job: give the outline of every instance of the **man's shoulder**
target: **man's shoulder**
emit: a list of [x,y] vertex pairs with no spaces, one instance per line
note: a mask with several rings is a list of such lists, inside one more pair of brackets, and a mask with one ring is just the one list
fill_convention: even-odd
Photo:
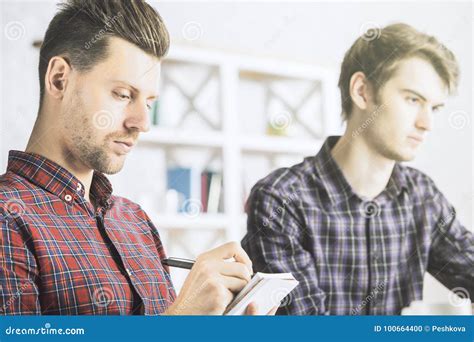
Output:
[[422,171],[414,167],[399,164],[400,167],[406,179],[407,188],[410,193],[416,193],[423,196],[428,196],[433,197],[438,191],[436,185],[432,178]]
[[34,185],[22,177],[11,172],[6,172],[0,176],[0,206],[8,201],[10,201],[15,198],[21,198],[22,200],[26,200],[34,197],[33,191],[37,189]]
[[153,215],[150,217],[142,207],[141,205],[125,197],[113,195],[111,197],[111,205],[109,209],[109,213],[117,220],[117,219],[123,222],[126,221],[133,224],[128,227],[130,228],[135,227],[135,232],[145,233],[147,234],[151,232],[154,235],[159,235],[153,221],[153,220],[157,218]]
[[4,219],[7,217],[19,217],[26,211],[37,204],[42,198],[39,192],[43,190],[23,177],[12,172],[6,172],[0,176],[0,219]]
[[137,203],[125,197],[114,195],[112,195],[110,203],[111,203],[110,209],[120,213],[123,215],[127,215],[136,216],[143,220],[148,220],[148,216],[142,207]]
[[123,209],[124,209],[137,212],[139,211],[143,211],[143,210],[139,204],[125,197],[116,195],[112,195],[111,198],[111,206],[119,206]]
[[314,167],[315,157],[306,157],[303,161],[290,167],[284,167],[276,169],[266,176],[258,181],[252,188],[252,192],[263,190],[270,191],[276,194],[283,194],[297,190],[300,190],[308,186],[315,178]]

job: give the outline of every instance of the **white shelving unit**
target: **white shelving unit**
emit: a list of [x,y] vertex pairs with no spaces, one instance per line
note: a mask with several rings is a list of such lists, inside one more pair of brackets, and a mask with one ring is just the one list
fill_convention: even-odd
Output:
[[160,229],[191,229],[195,230],[199,229],[208,230],[218,230],[222,229],[230,224],[228,216],[224,214],[203,215],[199,217],[194,218],[183,215],[158,215],[160,214],[154,216],[153,221],[158,223]]
[[[174,149],[185,148],[198,148],[204,150],[213,150],[221,156],[223,180],[224,212],[217,214],[203,214],[192,216],[181,214],[172,215],[158,213],[150,213],[154,222],[158,226],[167,246],[168,253],[172,254],[173,243],[178,237],[173,238],[173,233],[182,234],[187,231],[213,231],[217,234],[223,234],[223,239],[239,241],[244,236],[246,219],[243,203],[244,178],[241,170],[246,168],[242,164],[246,155],[254,155],[271,160],[280,155],[308,156],[317,153],[327,135],[339,132],[339,115],[336,80],[334,71],[316,66],[280,60],[237,55],[185,46],[173,45],[162,66],[163,82],[167,82],[166,69],[171,66],[176,70],[180,65],[210,68],[219,83],[218,99],[220,110],[219,127],[203,130],[189,128],[155,126],[146,134],[142,135],[139,145],[154,149],[166,150],[167,157]],[[241,126],[242,117],[239,94],[239,88],[244,81],[259,86],[286,79],[313,82],[320,99],[319,115],[314,115],[314,121],[320,129],[318,137],[301,134],[291,137],[266,135],[264,131],[258,134],[245,131]],[[194,108],[194,99],[187,95],[184,100],[190,108]],[[297,105],[293,108],[287,103],[289,110],[298,110]],[[203,246],[204,250],[215,246]],[[281,102],[286,102],[282,97]]]

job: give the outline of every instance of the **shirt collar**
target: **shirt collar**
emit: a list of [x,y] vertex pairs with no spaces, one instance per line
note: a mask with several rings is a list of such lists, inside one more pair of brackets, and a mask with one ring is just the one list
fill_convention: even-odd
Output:
[[[58,164],[38,154],[11,150],[9,154],[7,170],[23,177],[40,187],[59,197],[65,202],[71,205],[74,203],[74,199],[78,197],[84,197],[85,193],[84,185],[71,173],[66,169]],[[90,195],[98,205],[105,207],[109,207],[112,188],[110,181],[100,172],[94,171],[93,177],[90,190]]]
[[[315,159],[315,177],[319,178],[324,188],[332,203],[336,204],[353,196],[359,197],[354,191],[345,178],[341,170],[332,156],[331,151],[341,136],[331,136],[327,138]],[[374,199],[376,201],[380,203],[387,201],[390,198],[396,198],[402,190],[407,188],[407,181],[405,172],[405,168],[396,162],[388,183],[383,192]]]

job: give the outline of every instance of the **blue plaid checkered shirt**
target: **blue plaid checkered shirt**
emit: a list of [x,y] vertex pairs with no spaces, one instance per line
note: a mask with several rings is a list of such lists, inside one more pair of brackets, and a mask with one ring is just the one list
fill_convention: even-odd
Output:
[[385,190],[372,200],[364,200],[354,193],[330,153],[339,137],[329,137],[317,155],[289,168],[278,169],[257,183],[252,190],[247,203],[248,221],[248,231],[241,244],[252,259],[256,272],[291,272],[300,283],[294,291],[282,301],[278,314],[301,315],[397,315],[414,300],[422,299],[424,274],[428,272],[460,296],[474,298],[474,238],[472,233],[462,226],[456,217],[456,212],[430,178],[418,170],[396,163]]

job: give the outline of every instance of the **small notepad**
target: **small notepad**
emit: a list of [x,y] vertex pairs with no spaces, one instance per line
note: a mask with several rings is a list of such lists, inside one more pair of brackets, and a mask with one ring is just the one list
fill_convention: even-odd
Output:
[[255,302],[257,305],[257,315],[265,315],[273,308],[280,305],[281,300],[287,296],[298,284],[298,282],[291,273],[280,273],[274,274],[260,273],[256,273],[251,280],[237,295],[228,307],[224,313],[224,315],[244,315],[247,307],[251,302]]

